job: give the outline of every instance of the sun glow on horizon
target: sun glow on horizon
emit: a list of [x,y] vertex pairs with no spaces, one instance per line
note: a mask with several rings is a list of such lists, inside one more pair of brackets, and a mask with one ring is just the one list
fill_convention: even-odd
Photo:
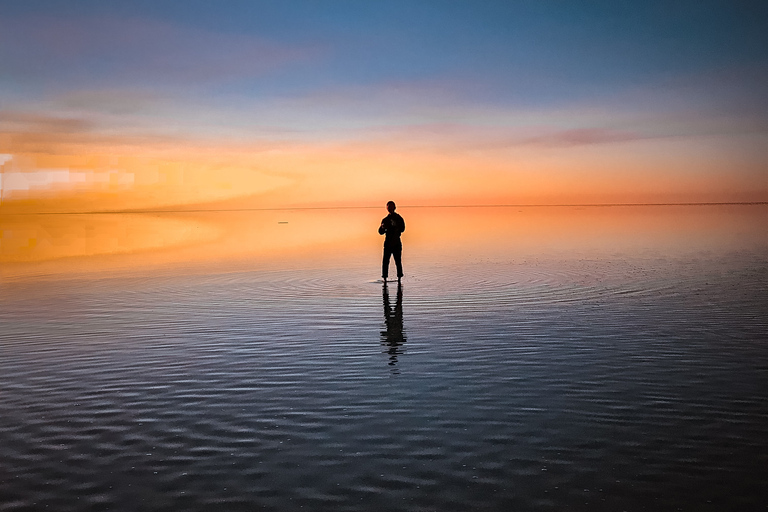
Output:
[[764,85],[768,79],[764,29],[751,9],[723,5],[693,10],[649,2],[618,10],[595,4],[566,9],[510,3],[413,3],[332,5],[293,0],[281,3],[201,4],[194,9],[174,0],[153,9],[142,3],[114,2],[91,9],[84,3],[4,3],[0,12],[0,213],[103,211],[162,209],[347,206],[377,205],[392,197],[409,204],[507,204],[741,202],[768,201],[768,111]]
[[571,147],[504,147],[480,152],[471,148],[429,147],[405,148],[379,141],[340,142],[319,144],[279,142],[248,145],[227,143],[165,144],[158,147],[84,145],[57,147],[47,152],[5,153],[1,176],[2,200],[0,213],[41,212],[115,211],[197,207],[224,208],[343,206],[372,206],[391,196],[410,204],[547,204],[751,202],[768,200],[768,181],[762,175],[761,165],[739,155],[738,144],[756,144],[761,141],[734,141],[732,150],[713,150],[707,138],[682,142],[642,141]]

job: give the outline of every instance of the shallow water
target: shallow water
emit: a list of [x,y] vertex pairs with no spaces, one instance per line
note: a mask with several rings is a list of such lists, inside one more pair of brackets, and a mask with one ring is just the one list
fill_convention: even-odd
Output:
[[[103,251],[97,243],[101,218],[53,219],[15,219],[16,233],[42,232],[38,253],[15,240],[5,251],[0,307],[0,510],[48,509],[59,510],[205,510],[217,506],[226,510],[709,510],[766,508],[764,470],[768,455],[768,205],[740,206],[615,208],[401,209],[406,221],[403,285],[375,283],[379,265],[378,210],[209,213],[151,217],[148,226],[184,224],[194,236],[173,235],[167,243],[150,228],[152,244],[131,241],[143,219],[131,216],[125,240]],[[87,240],[63,256],[44,252],[47,235],[81,229]]]

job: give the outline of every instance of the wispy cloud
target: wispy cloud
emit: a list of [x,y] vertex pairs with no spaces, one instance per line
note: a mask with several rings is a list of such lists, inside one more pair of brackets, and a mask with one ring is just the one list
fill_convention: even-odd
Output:
[[512,124],[428,123],[386,127],[368,132],[368,138],[394,148],[448,152],[453,154],[502,151],[512,149],[543,150],[561,148],[574,148],[584,146],[618,144],[649,139],[666,137],[631,130],[590,125],[589,119],[583,119],[584,125],[576,128],[561,128],[554,122],[550,123]]
[[650,138],[636,133],[602,128],[579,128],[577,129],[561,130],[532,136],[519,141],[520,144],[562,147],[577,146],[623,142]]
[[75,118],[61,117],[33,112],[17,111],[0,111],[0,131],[23,133],[82,133],[88,131],[93,124],[83,118]]
[[92,149],[102,146],[133,146],[145,148],[159,147],[170,144],[181,146],[193,143],[190,138],[150,129],[147,123],[141,124],[123,116],[118,118],[96,114],[30,110],[8,110],[0,112],[0,153],[56,153],[76,151],[87,147]]
[[7,77],[25,81],[54,77],[74,82],[126,83],[165,83],[193,85],[188,81],[216,82],[263,75],[280,67],[316,55],[317,51],[305,46],[281,44],[251,35],[208,31],[196,28],[140,18],[88,17],[64,19],[43,16],[27,17],[0,19],[0,59]]

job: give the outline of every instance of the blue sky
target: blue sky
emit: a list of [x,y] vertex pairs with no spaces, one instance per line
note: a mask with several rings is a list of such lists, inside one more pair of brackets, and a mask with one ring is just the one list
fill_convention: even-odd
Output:
[[764,142],[768,126],[768,2],[691,2],[299,1],[0,1],[0,133],[84,133],[108,136],[163,136],[205,140],[337,142],[396,139],[403,149],[418,145],[455,148],[458,141],[481,152],[484,147],[538,143],[571,145],[688,137],[717,137],[703,144],[721,145],[723,163],[735,152],[743,155],[746,173],[767,191]]

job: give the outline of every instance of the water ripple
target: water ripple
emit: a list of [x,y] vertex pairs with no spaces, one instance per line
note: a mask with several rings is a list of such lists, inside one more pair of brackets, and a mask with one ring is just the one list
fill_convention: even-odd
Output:
[[479,510],[674,509],[717,510],[724,503],[757,508],[768,437],[768,345],[768,274],[764,260],[732,263],[638,260],[525,261],[463,265],[413,263],[403,286],[372,284],[364,269],[238,272],[205,275],[7,284],[0,291],[0,510],[50,509],[287,510]]

